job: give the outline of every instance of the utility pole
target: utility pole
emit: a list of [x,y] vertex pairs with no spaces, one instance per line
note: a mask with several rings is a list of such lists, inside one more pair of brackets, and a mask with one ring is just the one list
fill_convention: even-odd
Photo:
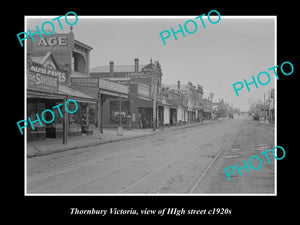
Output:
[[157,80],[154,76],[153,79],[153,84],[152,82],[153,88],[152,87],[153,93],[153,131],[157,130],[156,129],[156,106],[157,90]]
[[97,138],[100,138],[100,134],[103,134],[102,119],[103,109],[102,105],[103,107],[102,96],[99,88],[98,92],[97,101],[97,127],[95,131],[95,136],[96,134]]
[[121,94],[119,94],[119,127],[121,127]]
[[266,120],[266,112],[267,114],[266,109],[266,105],[265,92],[264,95],[264,99],[263,106],[264,112],[263,110],[264,114],[264,120]]
[[269,123],[271,123],[271,90],[269,90],[268,93],[268,100],[269,100],[268,104],[269,118]]
[[[63,144],[67,144],[68,142],[68,128],[69,124],[68,120],[69,116],[65,108],[63,112],[64,113],[63,120]],[[64,98],[63,101],[63,105],[65,105],[66,101],[70,98],[68,96]]]
[[119,95],[119,125],[117,129],[117,135],[119,136],[123,136],[123,129],[121,125],[121,92]]

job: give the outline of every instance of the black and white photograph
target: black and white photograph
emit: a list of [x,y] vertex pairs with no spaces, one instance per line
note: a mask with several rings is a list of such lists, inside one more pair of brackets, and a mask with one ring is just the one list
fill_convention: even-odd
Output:
[[215,223],[215,219],[233,224],[255,219],[257,223],[272,222],[281,218],[291,218],[296,207],[292,203],[297,195],[297,161],[298,112],[297,101],[299,94],[296,80],[297,64],[296,6],[287,2],[265,6],[252,2],[226,7],[209,2],[209,7],[191,2],[171,3],[166,8],[154,2],[98,2],[81,2],[78,6],[73,2],[64,7],[62,2],[49,2],[18,4],[13,34],[14,62],[17,76],[4,86],[16,96],[14,122],[16,147],[3,148],[3,152],[11,152],[13,161],[4,173],[14,178],[12,184],[3,179],[11,191],[4,211],[31,223],[68,223],[99,224],[105,221],[126,223],[141,218],[143,223],[158,219],[160,223],[172,224],[172,219],[177,223],[189,224],[188,218],[194,223]]
[[276,195],[276,162],[285,148],[276,148],[276,94],[277,70],[282,69],[286,73],[292,73],[293,65],[288,62],[281,66],[276,63],[276,16],[223,16],[215,9],[198,16],[81,16],[71,11],[62,16],[25,16],[25,28],[31,32],[18,38],[25,49],[25,94],[26,105],[23,120],[17,124],[20,132],[25,136],[25,195],[256,195]]

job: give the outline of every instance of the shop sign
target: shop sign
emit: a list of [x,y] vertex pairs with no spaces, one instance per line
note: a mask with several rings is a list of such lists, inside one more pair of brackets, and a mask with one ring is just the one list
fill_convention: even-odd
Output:
[[[31,65],[30,68],[31,71],[37,73],[41,74],[54,76],[58,78],[60,84],[61,83],[65,83],[66,79],[66,72],[54,69],[52,65],[50,66],[49,64],[47,67],[43,67],[38,65]],[[48,68],[51,67],[53,68]]]
[[43,47],[54,46],[58,45],[59,46],[67,46],[68,44],[68,40],[66,36],[60,36],[62,37],[58,37],[44,38],[40,39],[38,46],[38,47],[42,47],[43,45]]
[[46,52],[67,51],[71,51],[74,41],[74,35],[71,33],[66,33],[62,34],[53,34],[50,36],[46,36],[42,38],[38,37],[40,36],[35,36],[35,41],[33,42],[29,39],[28,43],[30,48],[32,52]]
[[273,89],[275,88],[271,89],[271,99],[274,99],[275,97],[275,89]]
[[58,79],[56,76],[39,73],[28,72],[27,75],[27,88],[31,89],[44,90],[48,91],[57,92],[58,90]]
[[99,88],[106,90],[115,92],[119,93],[128,94],[128,87],[124,85],[119,84],[114,82],[106,81],[108,80],[99,79]]
[[125,73],[126,78],[127,77],[134,78],[151,78],[156,75],[155,72],[151,71],[149,72],[129,72]]
[[87,87],[98,88],[99,86],[99,79],[97,78],[80,77],[79,77],[75,77],[71,78],[71,86],[78,87]]
[[148,97],[149,99],[150,95],[150,90],[149,86],[145,86],[140,84],[137,84],[137,89],[138,95]]
[[128,87],[124,85],[118,84],[118,83],[105,80],[96,78],[82,77],[75,77],[71,78],[71,86],[78,87],[89,87],[98,88],[102,89],[119,93],[128,94]]
[[134,113],[132,113],[132,121],[133,123],[136,122],[136,114]]

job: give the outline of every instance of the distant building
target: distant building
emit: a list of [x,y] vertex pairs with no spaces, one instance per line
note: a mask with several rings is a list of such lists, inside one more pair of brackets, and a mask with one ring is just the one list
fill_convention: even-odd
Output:
[[206,98],[204,98],[203,101],[203,119],[206,120],[212,120],[213,106],[213,105],[210,99]]
[[[176,103],[177,105],[177,121],[180,123],[187,123],[198,122],[202,119],[203,115],[203,88],[201,85],[197,85],[197,87],[190,82],[186,84],[182,84],[178,80],[177,85],[171,84],[163,85],[168,90],[169,94],[168,101],[172,103],[173,109],[173,115],[175,112]],[[170,118],[175,118],[172,114]]]

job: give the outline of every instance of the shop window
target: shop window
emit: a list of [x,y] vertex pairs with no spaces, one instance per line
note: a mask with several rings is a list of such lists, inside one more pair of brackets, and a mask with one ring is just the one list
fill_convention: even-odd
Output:
[[89,125],[90,127],[94,125],[95,125],[96,121],[96,113],[95,104],[91,105],[88,105],[89,109]]
[[119,100],[112,100],[114,101],[110,101],[110,124],[115,124],[115,125],[119,124],[120,117],[121,115],[121,124],[126,124],[127,122],[127,117],[129,114],[129,101],[121,101],[121,111],[120,108],[120,104]]
[[[69,114],[69,128],[68,126],[69,132],[74,132],[81,131],[81,125],[80,116],[82,109],[81,105],[78,102],[78,109],[75,113]],[[75,111],[76,106],[75,105],[73,102],[69,102],[71,103],[68,103],[68,107],[69,111]]]
[[[28,102],[27,105],[27,116],[30,117],[31,121],[36,121],[37,119],[36,114],[41,115],[41,114],[45,109],[45,103],[43,102]],[[32,124],[37,132],[38,129],[37,128],[41,127],[39,122],[37,122]],[[29,132],[32,132],[33,130],[30,124],[27,128]]]

